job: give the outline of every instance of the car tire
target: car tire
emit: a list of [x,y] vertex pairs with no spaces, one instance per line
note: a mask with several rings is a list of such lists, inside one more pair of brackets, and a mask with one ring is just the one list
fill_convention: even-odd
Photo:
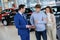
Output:
[[8,25],[8,22],[5,20],[3,20],[3,25],[6,26]]

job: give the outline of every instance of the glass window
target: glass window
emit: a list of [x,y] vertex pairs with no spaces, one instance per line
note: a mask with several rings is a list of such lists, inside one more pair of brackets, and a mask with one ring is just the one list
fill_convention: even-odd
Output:
[[2,6],[1,1],[1,0],[0,1],[0,6]]
[[60,1],[60,0],[54,0],[56,1]]
[[32,0],[29,2],[34,3],[36,2],[36,0]]
[[37,3],[37,0],[30,0],[30,3]]

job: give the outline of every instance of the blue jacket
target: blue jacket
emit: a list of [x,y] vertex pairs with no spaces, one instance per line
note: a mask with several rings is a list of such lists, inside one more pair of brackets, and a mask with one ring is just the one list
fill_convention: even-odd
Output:
[[28,25],[28,23],[26,19],[24,18],[23,17],[23,16],[18,13],[14,16],[14,19],[15,25],[18,30],[18,35],[22,35],[24,33],[29,32],[29,29],[25,27],[27,26],[25,25]]

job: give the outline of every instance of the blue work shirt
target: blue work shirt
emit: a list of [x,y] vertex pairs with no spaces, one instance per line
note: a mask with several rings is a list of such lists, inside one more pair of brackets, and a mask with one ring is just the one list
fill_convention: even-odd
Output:
[[38,12],[40,13],[34,12],[33,13],[30,18],[30,20],[31,24],[35,26],[36,27],[36,31],[42,31],[46,30],[46,25],[47,21],[45,20],[47,17],[47,15],[42,11]]

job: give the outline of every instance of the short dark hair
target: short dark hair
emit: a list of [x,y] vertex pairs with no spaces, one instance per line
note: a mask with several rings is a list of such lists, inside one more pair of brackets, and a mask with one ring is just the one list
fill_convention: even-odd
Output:
[[41,5],[40,4],[36,4],[35,8],[41,8]]
[[48,6],[44,9],[49,8],[51,14],[53,14],[53,11],[51,7],[49,6]]
[[20,9],[25,7],[25,5],[24,4],[20,4],[19,6],[19,10],[22,10]]

